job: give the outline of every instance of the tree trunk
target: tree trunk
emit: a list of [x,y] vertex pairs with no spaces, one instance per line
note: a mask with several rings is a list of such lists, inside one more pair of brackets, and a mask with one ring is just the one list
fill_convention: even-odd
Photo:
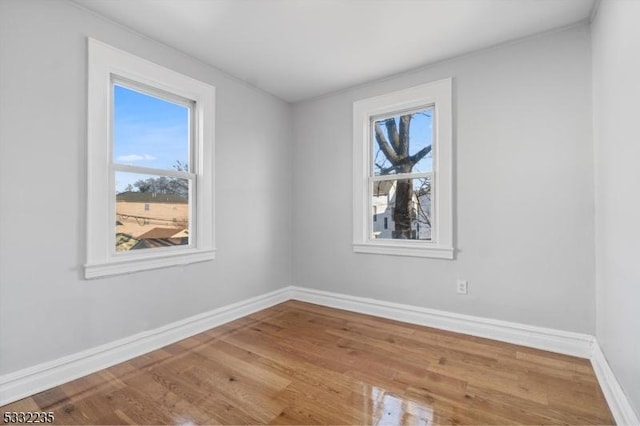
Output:
[[398,239],[411,239],[411,211],[413,194],[412,181],[407,179],[397,181],[395,199],[395,207],[393,217],[395,224],[395,230],[393,233],[393,238]]

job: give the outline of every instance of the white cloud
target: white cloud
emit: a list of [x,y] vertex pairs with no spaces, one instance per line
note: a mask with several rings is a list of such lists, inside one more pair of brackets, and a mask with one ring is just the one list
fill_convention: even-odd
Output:
[[115,161],[129,163],[139,161],[151,161],[156,159],[157,158],[153,156],[148,154],[141,155],[135,154],[132,154],[128,155],[122,155],[117,157]]

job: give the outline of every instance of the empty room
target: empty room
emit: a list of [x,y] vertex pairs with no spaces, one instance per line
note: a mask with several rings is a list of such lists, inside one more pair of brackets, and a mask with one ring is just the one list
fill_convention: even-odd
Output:
[[638,134],[640,87],[640,0],[0,0],[0,405],[3,424],[290,424],[379,425],[501,424],[640,425],[640,148]]

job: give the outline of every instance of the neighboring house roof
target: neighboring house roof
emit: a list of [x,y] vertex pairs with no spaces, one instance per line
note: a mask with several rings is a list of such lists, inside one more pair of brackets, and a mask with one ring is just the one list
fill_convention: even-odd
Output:
[[182,195],[166,193],[138,192],[126,191],[116,195],[116,201],[146,203],[188,203],[187,197]]
[[187,238],[189,237],[189,233],[188,229],[184,229],[171,237],[173,238]]
[[137,237],[138,240],[147,239],[155,239],[178,238],[183,236],[175,236],[182,232],[184,228],[170,228],[156,227],[152,229]]
[[169,246],[182,245],[182,242],[177,242],[173,239],[144,239],[139,241],[130,249],[133,250],[151,248],[167,247]]

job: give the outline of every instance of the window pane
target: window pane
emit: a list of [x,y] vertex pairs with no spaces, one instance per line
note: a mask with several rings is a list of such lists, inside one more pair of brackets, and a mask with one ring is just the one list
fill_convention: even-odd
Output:
[[114,89],[113,152],[114,163],[128,164],[159,169],[176,169],[185,170],[189,157],[189,108],[185,106],[115,84]]
[[431,240],[431,223],[432,218],[431,199],[432,176],[428,177],[402,180],[389,180],[373,182],[372,201],[374,214],[372,220],[373,239],[396,239]]
[[372,141],[373,165],[372,169],[375,175],[384,175],[400,173],[423,172],[432,172],[432,155],[431,151],[433,138],[433,108],[429,107],[421,110],[372,121]]
[[163,176],[157,176],[123,172],[116,172],[116,220],[115,224],[116,240],[116,251],[120,252],[139,249],[164,247],[189,244],[189,180],[185,179]]

